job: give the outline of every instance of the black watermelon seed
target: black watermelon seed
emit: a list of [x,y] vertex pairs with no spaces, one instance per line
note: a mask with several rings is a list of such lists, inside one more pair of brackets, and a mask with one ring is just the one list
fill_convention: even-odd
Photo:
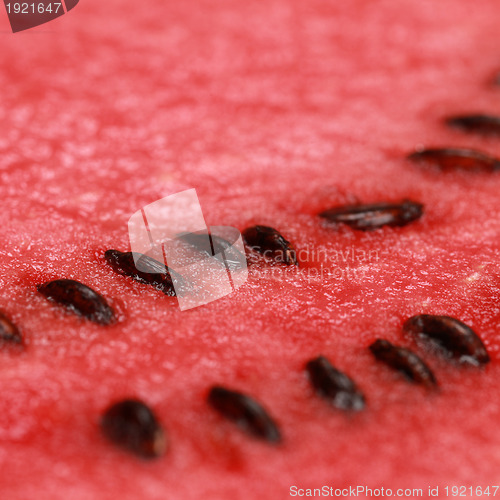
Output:
[[211,387],[208,397],[209,404],[226,418],[234,422],[249,434],[270,442],[277,442],[281,441],[281,434],[277,425],[265,409],[254,399],[244,394],[224,388],[219,386]]
[[204,232],[202,233],[185,233],[180,236],[181,239],[200,252],[210,256],[215,256],[224,255],[224,260],[228,266],[229,270],[233,271],[244,268],[247,262],[246,257],[235,246],[225,239],[220,236]]
[[16,325],[6,316],[7,315],[0,310],[0,342],[7,343],[20,344],[24,343],[20,332]]
[[477,366],[485,364],[489,362],[490,358],[485,346],[479,336],[467,325],[455,318],[447,316],[440,316],[424,314],[411,317],[403,324],[403,330],[410,335],[430,341],[440,347],[447,357],[458,359],[460,362],[469,363]]
[[89,287],[77,281],[68,279],[59,279],[37,286],[38,291],[50,300],[64,306],[76,314],[96,323],[106,325],[113,323],[115,320],[115,315],[113,310],[102,296]]
[[500,169],[500,160],[487,154],[472,149],[450,148],[432,148],[415,152],[409,155],[408,159],[416,163],[426,164],[435,166],[444,171],[449,171],[458,169],[472,171],[483,171],[492,172]]
[[430,369],[421,358],[408,349],[398,346],[392,344],[388,341],[383,339],[377,339],[369,348],[375,357],[393,369],[402,373],[410,380],[429,388],[436,387],[437,383],[434,375]]
[[339,409],[357,411],[362,410],[365,406],[365,397],[352,380],[346,375],[332,366],[328,359],[322,356],[320,356],[306,363],[306,369],[311,383],[317,393],[326,399],[334,406]]
[[101,420],[101,427],[104,434],[107,438],[117,445],[128,450],[141,457],[150,459],[158,457],[164,454],[167,448],[167,440],[165,432],[159,423],[156,417],[150,408],[142,402],[134,399],[127,399],[114,404],[106,410]]
[[296,253],[290,243],[274,228],[260,225],[256,225],[245,229],[242,234],[245,244],[253,250],[267,256],[272,257],[275,261],[284,263],[290,265],[298,265]]
[[319,216],[331,223],[342,223],[359,230],[374,230],[386,226],[404,226],[420,218],[423,214],[423,205],[419,203],[408,200],[398,203],[381,203],[361,205],[351,205],[335,207],[320,213]]
[[208,232],[199,232],[197,233],[194,232],[190,233],[185,233],[179,236],[184,241],[200,251],[208,254],[212,256],[229,250],[232,246],[230,242],[223,238],[217,235],[206,233]]
[[500,135],[500,116],[496,116],[484,114],[471,114],[469,115],[464,115],[451,117],[446,120],[446,124],[451,127],[459,129],[468,132],[486,135]]
[[131,252],[121,252],[117,250],[111,249],[105,252],[104,257],[108,264],[112,267],[114,271],[122,275],[130,277],[141,283],[150,285],[170,296],[175,296],[176,294],[173,284],[172,276],[179,280],[179,284],[183,281],[180,275],[168,267],[168,272],[165,272],[165,267],[159,262],[145,255],[140,256],[141,264],[152,271],[148,272],[139,271],[136,266],[134,260],[134,254]]

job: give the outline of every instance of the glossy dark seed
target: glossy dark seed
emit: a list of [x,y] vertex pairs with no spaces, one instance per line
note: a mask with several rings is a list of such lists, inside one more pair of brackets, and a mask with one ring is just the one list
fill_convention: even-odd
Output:
[[23,340],[20,332],[16,325],[0,310],[0,343],[18,344],[22,344]]
[[105,252],[104,256],[106,261],[117,273],[130,277],[139,282],[150,285],[170,296],[175,296],[176,294],[171,276],[175,276],[179,283],[182,283],[182,279],[179,274],[168,268],[168,272],[164,272],[165,268],[161,263],[145,255],[140,256],[141,264],[141,268],[148,269],[152,272],[139,271],[136,266],[134,260],[134,254],[131,252],[121,252],[117,250],[111,249]]
[[352,380],[346,375],[332,366],[327,358],[321,356],[309,361],[306,365],[306,369],[311,383],[317,393],[326,399],[334,406],[340,409],[356,411],[362,410],[365,406],[365,399],[363,395]]
[[139,456],[146,458],[155,458],[164,454],[167,447],[167,439],[164,431],[151,409],[141,401],[131,399],[127,399],[114,404],[106,410],[101,420],[101,427],[105,436],[117,445],[130,451]]
[[476,150],[455,148],[434,148],[430,149],[426,149],[412,153],[407,157],[412,161],[416,163],[426,164],[435,166],[444,171],[460,170],[493,172],[500,169],[500,160],[496,158]]
[[403,324],[403,330],[410,335],[415,336],[421,339],[428,340],[440,347],[443,352],[449,357],[457,359],[461,362],[469,363],[478,366],[488,363],[490,360],[487,350],[479,336],[467,325],[455,318],[447,316],[440,316],[424,314],[411,317]]
[[59,279],[37,286],[38,291],[50,300],[64,306],[76,314],[96,323],[106,325],[113,323],[115,320],[114,312],[105,299],[91,288],[77,281],[68,279]]
[[180,236],[180,238],[194,248],[201,252],[210,256],[219,256],[223,255],[224,260],[230,270],[233,271],[243,268],[246,264],[246,256],[241,253],[232,243],[217,235],[201,232],[203,233],[187,233]]
[[244,241],[249,248],[262,254],[266,257],[271,257],[278,262],[282,262],[289,265],[298,265],[296,253],[290,243],[274,228],[260,225],[256,225],[245,229],[242,234]]
[[370,345],[370,349],[374,356],[391,368],[404,374],[410,380],[429,388],[434,388],[437,384],[435,377],[431,370],[421,358],[408,349],[391,344],[388,340],[378,339]]
[[408,200],[398,203],[383,203],[360,205],[352,205],[335,207],[319,214],[319,216],[332,223],[342,223],[359,230],[374,230],[384,226],[404,226],[420,218],[423,214],[423,205],[419,203]]
[[217,386],[211,388],[208,398],[209,404],[226,418],[235,422],[241,428],[252,435],[270,442],[277,442],[281,441],[281,434],[277,425],[264,408],[254,399],[244,394],[221,387]]
[[446,120],[448,126],[462,130],[466,132],[476,133],[484,135],[500,135],[500,117],[491,115],[481,114],[472,114],[470,115],[464,115],[451,117]]

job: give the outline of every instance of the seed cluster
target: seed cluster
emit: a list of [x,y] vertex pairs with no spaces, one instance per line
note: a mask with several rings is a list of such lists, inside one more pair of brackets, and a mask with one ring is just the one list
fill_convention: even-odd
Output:
[[[155,458],[164,454],[169,446],[166,431],[150,407],[139,399],[124,399],[109,406],[103,413],[100,424],[104,436],[116,445],[144,458]],[[426,314],[409,317],[401,328],[407,338],[416,340],[418,345],[431,346],[425,352],[435,352],[454,363],[467,364],[482,367],[490,361],[490,356],[480,337],[472,328],[456,318]],[[329,226],[345,225],[357,231],[379,230],[385,226],[400,227],[419,220],[425,211],[423,205],[416,201],[404,200],[333,207],[318,214]],[[282,442],[282,434],[278,424],[265,407],[252,396],[226,387],[212,386],[208,392],[207,403],[223,417],[233,422],[246,433],[270,443]],[[354,380],[338,369],[325,356],[318,356],[305,363],[304,373],[315,393],[336,409],[345,412],[356,412],[366,408],[365,396]],[[116,322],[115,312],[104,297],[88,286],[78,281],[69,279],[56,279],[37,286],[38,291],[50,301],[83,318],[100,325],[110,325]],[[109,249],[104,254],[105,261],[116,273],[153,287],[169,296],[175,296],[174,281],[178,292],[189,289],[189,285],[180,275],[149,256]],[[410,381],[429,389],[437,388],[438,383],[432,370],[423,359],[409,348],[393,344],[385,339],[377,339],[368,347],[375,359],[402,374]],[[493,172],[500,169],[500,160],[480,151],[447,147],[422,149],[410,154],[407,158],[416,163],[431,164],[443,170],[463,169]],[[256,252],[276,263],[299,266],[296,253],[291,243],[276,228],[260,225],[247,227],[242,233],[243,239],[249,250]],[[449,126],[470,133],[486,135],[500,135],[500,117],[482,114],[451,116],[444,121]],[[186,243],[206,254],[213,255],[231,250],[231,243],[219,237],[193,234],[183,235]],[[0,311],[0,344],[5,345],[23,345],[23,338],[19,329],[4,311]],[[229,260],[238,267],[244,263],[245,256],[237,253]]]
[[[408,159],[414,163],[434,166],[444,171],[460,170],[493,172],[500,170],[500,159],[499,159],[481,151],[465,148],[426,148],[420,149],[408,155]],[[470,134],[488,137],[489,136],[498,137],[500,134],[500,116],[481,113],[462,114],[445,118],[444,123],[449,127]]]

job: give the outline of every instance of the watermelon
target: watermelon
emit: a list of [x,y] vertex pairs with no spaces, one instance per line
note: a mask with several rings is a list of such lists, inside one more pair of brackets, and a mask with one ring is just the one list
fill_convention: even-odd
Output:
[[[500,177],[494,168],[468,169],[454,159],[444,170],[437,161],[413,162],[408,156],[434,147],[474,150],[495,159],[500,156],[498,136],[448,126],[450,118],[474,114],[500,115],[498,28],[500,6],[496,0],[461,1],[315,0],[136,2],[86,0],[70,13],[33,29],[12,35],[4,15],[0,157],[3,242],[0,255],[0,306],[6,331],[1,356],[0,451],[2,497],[8,499],[226,499],[282,498],[359,487],[359,497],[380,495],[380,489],[420,489],[445,498],[458,486],[470,496],[496,492],[500,462],[498,421],[500,256],[498,200]],[[273,228],[295,249],[298,266],[249,252],[248,281],[230,296],[181,312],[175,297],[115,271],[104,256],[108,250],[129,251],[127,220],[150,202],[195,187],[208,225],[233,226],[241,232],[258,225]],[[484,344],[491,362],[476,366],[448,358],[403,329],[407,319],[423,314],[453,317],[471,327]],[[422,216],[405,225],[386,225],[366,231],[318,216],[337,207],[400,203],[407,199],[422,206]],[[65,307],[39,292],[56,280],[74,280],[90,288],[90,304],[98,295],[114,313],[107,325],[90,320],[81,307]],[[430,369],[437,382],[435,389],[415,384],[374,357],[369,347],[379,338],[413,353]],[[307,368],[318,357],[346,376],[344,387],[359,391],[357,411],[339,408],[320,395]],[[276,426],[275,439],[259,439],[248,426],[249,416]],[[118,418],[126,433],[115,432]]]

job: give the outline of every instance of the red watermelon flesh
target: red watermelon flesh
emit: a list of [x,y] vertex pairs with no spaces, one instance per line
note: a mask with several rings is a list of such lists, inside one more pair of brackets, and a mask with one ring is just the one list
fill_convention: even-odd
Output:
[[[500,462],[498,421],[499,341],[499,173],[442,172],[408,163],[405,155],[422,146],[471,147],[500,156],[499,139],[468,135],[443,126],[444,117],[469,112],[500,113],[500,89],[491,84],[500,65],[497,1],[361,1],[213,1],[129,3],[86,1],[68,15],[35,29],[12,36],[4,19],[0,156],[3,241],[0,259],[0,306],[22,330],[26,345],[23,353],[7,349],[1,355],[0,450],[0,489],[5,499],[212,499],[289,498],[291,487],[427,488],[431,486],[494,486]],[[132,213],[159,198],[195,186],[209,225],[267,225],[277,228],[297,248],[300,268],[285,268],[260,262],[251,266],[248,282],[233,294],[202,307],[181,313],[175,299],[117,274],[102,259],[105,249],[128,247],[126,222]],[[416,346],[400,332],[404,319],[418,313],[447,314],[464,320],[481,335],[493,361],[484,369],[460,367]],[[152,407],[169,434],[168,454],[154,461],[144,461],[113,446],[99,431],[99,418],[110,403],[128,397],[140,398]],[[424,218],[407,226],[366,232],[324,226],[316,214],[335,205],[358,202],[398,201],[409,197],[426,205]],[[283,444],[272,446],[249,437],[210,408],[205,399],[213,383],[240,390],[257,398],[281,426]],[[87,322],[51,304],[36,291],[36,285],[57,278],[77,279],[104,295],[117,312],[118,323],[105,327]],[[314,394],[304,373],[305,362],[321,353],[354,379],[367,398],[367,409],[353,416],[334,409]],[[416,350],[434,370],[441,389],[432,395],[375,361],[367,348],[378,336]]]

